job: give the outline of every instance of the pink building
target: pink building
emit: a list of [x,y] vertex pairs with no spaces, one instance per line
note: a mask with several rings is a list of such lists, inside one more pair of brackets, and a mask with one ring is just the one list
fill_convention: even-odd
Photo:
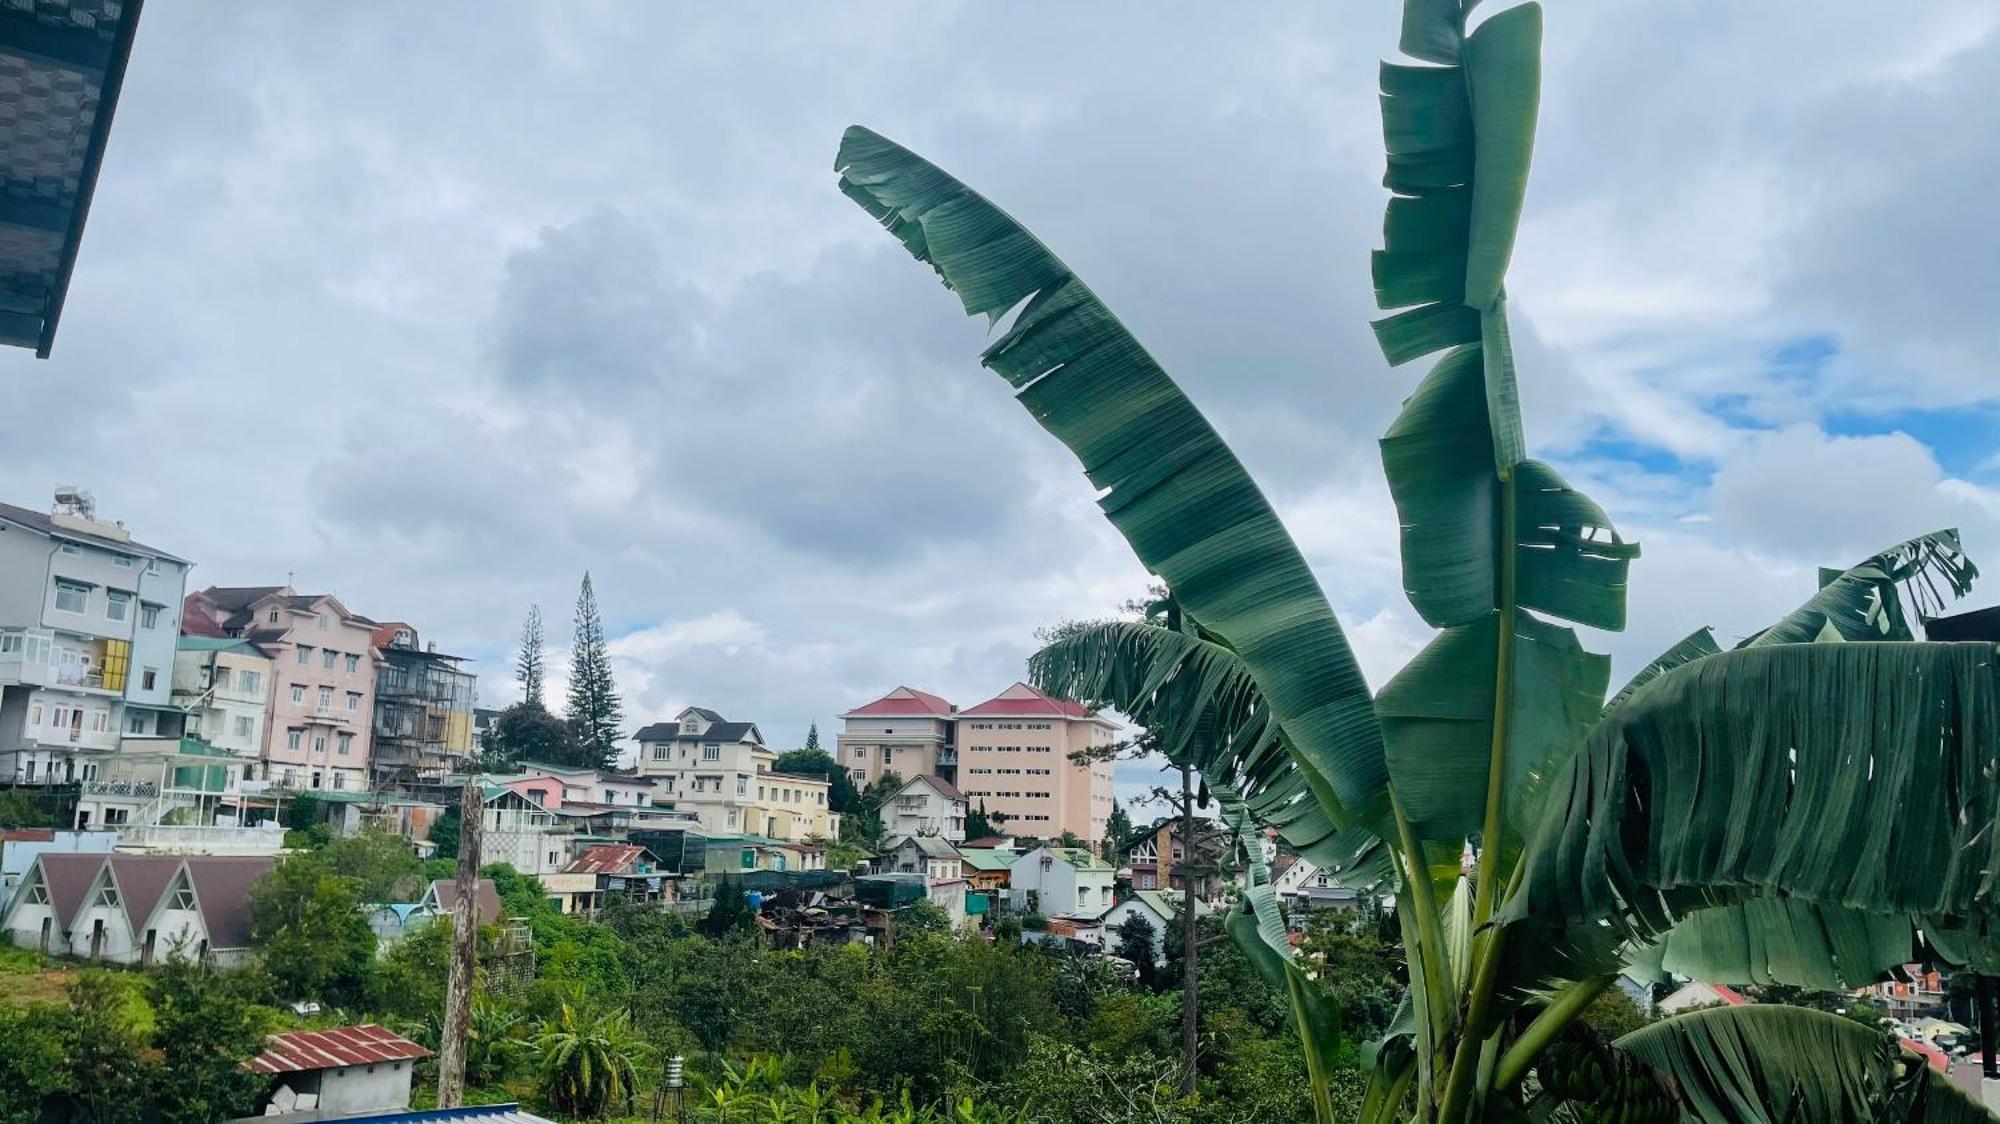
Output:
[[998,696],[954,715],[958,789],[964,794],[968,809],[1004,814],[1008,833],[1053,838],[1067,831],[1092,843],[1102,841],[1113,800],[1113,764],[1107,761],[1081,765],[1070,762],[1069,754],[1089,747],[1110,745],[1115,739],[1115,725],[1074,702],[1055,698],[1024,683],[1017,683]]
[[293,789],[365,790],[369,787],[371,734],[377,667],[373,635],[376,623],[349,611],[331,595],[298,595],[288,586],[270,587],[210,587],[186,597],[183,628],[191,635],[224,635],[249,640],[274,657],[274,679],[260,776],[276,784]]

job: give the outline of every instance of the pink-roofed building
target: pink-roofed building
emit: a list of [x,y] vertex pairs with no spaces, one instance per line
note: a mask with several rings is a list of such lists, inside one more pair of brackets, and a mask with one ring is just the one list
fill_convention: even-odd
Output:
[[952,782],[956,776],[954,716],[957,708],[940,696],[901,685],[884,696],[842,714],[843,730],[837,735],[835,755],[858,787],[865,787],[889,772],[906,780],[919,775],[935,775]]
[[1114,742],[1116,725],[1072,701],[1057,698],[1019,682],[994,698],[956,713],[957,788],[964,794],[968,809],[1004,814],[1008,832],[1054,839],[1067,831],[1093,844],[1103,839],[1113,800],[1113,766],[1109,761],[1081,765],[1070,762],[1070,753]]

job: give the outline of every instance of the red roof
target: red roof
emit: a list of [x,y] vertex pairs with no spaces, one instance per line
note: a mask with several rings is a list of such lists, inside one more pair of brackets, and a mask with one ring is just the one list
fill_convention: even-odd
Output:
[[845,713],[840,717],[950,717],[953,713],[952,705],[940,696],[905,686],[900,686],[882,697]]
[[1741,994],[1726,986],[1717,984],[1708,985],[1718,996],[1724,1004],[1733,1007],[1747,1005],[1750,1001]]
[[1927,1041],[1908,1039],[1899,1039],[1903,1047],[1925,1058],[1928,1064],[1940,1073],[1948,1072],[1950,1068],[1950,1057],[1942,1049]]
[[253,1071],[264,1073],[286,1073],[409,1060],[430,1056],[430,1050],[373,1023],[322,1031],[296,1031],[270,1035],[266,1051],[248,1063]]
[[1081,719],[1095,718],[1094,713],[1076,702],[1057,698],[1024,683],[1018,683],[993,699],[959,712],[959,717],[988,717],[1053,716]]
[[53,842],[55,830],[47,828],[11,828],[9,829],[0,829],[0,842]]

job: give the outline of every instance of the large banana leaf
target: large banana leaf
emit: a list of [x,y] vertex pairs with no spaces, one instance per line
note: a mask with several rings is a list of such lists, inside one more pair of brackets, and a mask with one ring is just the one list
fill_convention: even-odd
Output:
[[1605,719],[1551,793],[1527,855],[1524,883],[1505,913],[1508,920],[1551,931],[1541,941],[1654,940],[1697,910],[1760,898],[1781,898],[1868,914],[1947,918],[1958,927],[1992,919],[1992,872],[2000,856],[2000,674],[1992,644],[1864,643],[1759,646],[1707,657],[1657,676]]
[[1721,649],[1715,640],[1712,627],[1704,626],[1685,637],[1646,665],[1618,692],[1606,706],[1606,711],[1614,709],[1635,691],[1664,672],[1701,658],[1719,653]]
[[996,320],[1021,305],[1011,327],[984,351],[983,363],[1008,380],[1031,415],[1079,457],[1091,482],[1104,492],[1100,505],[1146,566],[1167,582],[1182,605],[1235,651],[1258,682],[1291,751],[1327,780],[1328,817],[1341,825],[1385,821],[1387,772],[1370,692],[1330,607],[1293,541],[1239,461],[1179,388],[1088,287],[1030,233],[985,198],[915,154],[860,126],[845,133],[836,161],[842,190],[894,233],[917,259],[931,264],[970,313]]
[[1085,626],[1051,642],[1030,658],[1029,678],[1045,691],[1123,712],[1153,734],[1161,751],[1173,762],[1191,764],[1226,805],[1240,801],[1251,820],[1275,827],[1290,845],[1347,885],[1376,886],[1388,876],[1390,856],[1378,837],[1362,826],[1339,829],[1314,797],[1314,783],[1291,754],[1255,679],[1241,658],[1223,646],[1168,627],[1139,621],[1106,621]]
[[1894,1039],[1854,1021],[1825,1012],[1779,1005],[1752,1005],[1687,1013],[1641,1028],[1618,1039],[1615,1048],[1666,1076],[1686,1119],[1711,1124],[1769,1124],[1811,1121],[1923,1122],[1930,1124],[1990,1123],[1994,1118]]
[[1746,641],[1744,647],[1806,642],[1835,637],[1850,641],[1914,639],[1899,589],[1915,603],[1920,616],[1936,615],[1950,597],[1963,597],[1979,574],[1977,568],[1963,552],[1957,529],[1944,529],[1901,543],[1849,568],[1825,582],[1812,598],[1774,625]]

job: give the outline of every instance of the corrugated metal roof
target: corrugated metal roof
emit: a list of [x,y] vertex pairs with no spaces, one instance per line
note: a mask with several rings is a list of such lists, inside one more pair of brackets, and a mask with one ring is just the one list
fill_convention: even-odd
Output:
[[366,1024],[323,1031],[294,1031],[268,1036],[266,1050],[249,1063],[252,1070],[266,1074],[307,1071],[415,1059],[430,1056],[431,1051],[376,1024]]

